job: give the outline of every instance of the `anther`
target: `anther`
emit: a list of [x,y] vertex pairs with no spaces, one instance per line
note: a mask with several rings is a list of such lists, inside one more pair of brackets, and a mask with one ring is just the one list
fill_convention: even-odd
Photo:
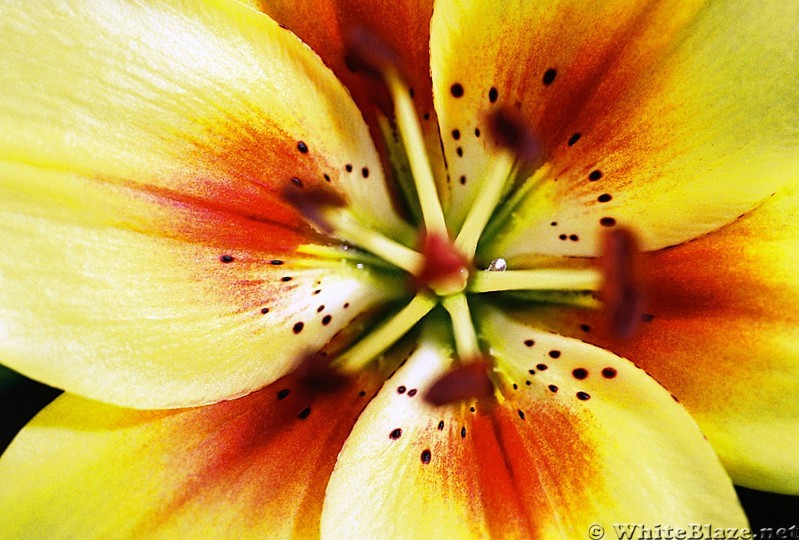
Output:
[[604,234],[602,264],[604,277],[601,294],[611,331],[617,338],[629,338],[640,324],[641,316],[645,309],[645,298],[638,244],[632,232],[624,228],[616,228]]
[[489,375],[490,364],[483,358],[471,360],[456,367],[439,378],[428,390],[424,396],[425,401],[436,406],[440,406],[472,399],[484,399],[493,395],[493,384]]

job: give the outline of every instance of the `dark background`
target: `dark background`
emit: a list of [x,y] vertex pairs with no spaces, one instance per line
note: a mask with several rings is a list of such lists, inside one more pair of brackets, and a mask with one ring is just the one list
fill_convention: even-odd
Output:
[[[18,430],[44,406],[56,397],[61,392],[17,375],[11,375],[4,378],[0,376],[0,452],[2,452],[11,441]],[[784,496],[738,487],[737,491],[742,504],[748,515],[752,530],[756,532],[760,529],[766,527],[778,528],[783,527],[787,528],[795,524],[799,528],[799,496]],[[791,538],[799,538],[797,530]]]

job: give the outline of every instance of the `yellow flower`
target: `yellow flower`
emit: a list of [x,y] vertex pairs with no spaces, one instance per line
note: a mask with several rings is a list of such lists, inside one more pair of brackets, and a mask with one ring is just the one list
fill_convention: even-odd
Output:
[[[720,529],[747,525],[731,484],[799,494],[797,303],[799,92],[797,84],[799,4],[780,2],[485,2],[458,0],[403,2],[262,2],[261,10],[224,0],[102,1],[5,5],[0,23],[0,251],[0,362],[66,392],[25,427],[0,460],[0,521],[8,537],[165,536],[504,537],[585,538],[620,523]],[[634,229],[648,255],[649,307],[633,339],[614,338],[596,296],[602,281],[594,263],[605,231]],[[538,151],[530,161],[496,144],[510,128],[490,128],[504,110],[535,131]],[[356,40],[360,57],[347,56],[346,44],[363,29],[377,38]],[[360,63],[380,48],[377,77]],[[622,293],[604,299],[638,302],[616,278]]]

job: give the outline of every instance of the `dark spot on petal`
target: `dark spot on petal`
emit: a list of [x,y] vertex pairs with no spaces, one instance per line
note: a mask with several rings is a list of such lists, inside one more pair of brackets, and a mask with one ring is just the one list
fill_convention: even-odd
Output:
[[266,307],[264,307],[259,311],[263,314],[268,314],[270,310],[270,308]]
[[305,154],[309,151],[308,147],[304,141],[299,141],[297,144],[297,148],[301,153]]
[[525,346],[530,347],[532,347],[535,343],[533,339],[528,339],[524,341]]
[[550,226],[554,227],[558,225],[558,222],[554,221],[550,223]]
[[331,322],[332,318],[332,316],[328,314],[323,317],[322,322],[323,325],[327,325]]
[[585,332],[589,332],[590,330],[590,326],[586,324],[581,324],[579,328]]
[[475,128],[474,133],[475,137],[478,138],[480,137],[481,133],[481,132],[479,128]]
[[417,389],[410,389],[407,393],[408,397],[412,397],[416,395],[418,391]]
[[525,383],[527,386],[531,386],[531,384],[532,384],[530,380],[526,380]]
[[553,83],[555,79],[557,74],[557,70],[553,68],[548,68],[545,72],[542,79],[543,84],[548,86]]
[[475,407],[471,406],[473,407],[470,407],[470,412],[474,412],[476,411]]
[[298,419],[303,420],[307,419],[311,412],[311,407],[307,407],[301,411],[298,415]]
[[529,369],[528,372],[529,374],[534,375],[535,373],[536,372],[532,369]]
[[445,424],[443,420],[439,422],[437,427],[440,431],[444,429],[444,426]]
[[616,225],[616,221],[614,218],[610,217],[602,217],[599,222],[601,226],[608,227],[612,227]]
[[598,202],[604,203],[609,201],[612,200],[612,196],[610,194],[604,193],[606,194],[602,194],[597,198]]
[[345,170],[348,172],[352,172],[353,168],[353,165],[351,164],[346,164],[345,166]]
[[466,428],[464,425],[461,429],[460,433],[462,438],[465,438],[466,434]]
[[402,434],[402,430],[400,428],[396,428],[390,432],[389,436],[392,440],[396,440],[400,438]]
[[603,174],[600,170],[594,170],[590,172],[588,177],[590,181],[596,181],[602,178]]
[[601,373],[604,378],[611,379],[616,377],[617,373],[616,369],[615,369],[611,367],[606,367],[602,369]]
[[318,305],[317,311],[318,313],[324,310],[325,306],[324,305],[320,305],[319,307]]
[[302,322],[298,322],[294,324],[293,329],[293,333],[297,334],[301,333],[304,327],[304,323]]
[[646,313],[643,313],[641,316],[641,320],[644,322],[650,322],[654,319],[654,315]]
[[572,241],[579,241],[579,236],[575,234],[571,234],[570,236],[569,234],[569,239]]
[[551,358],[556,359],[560,357],[561,355],[561,351],[557,350],[550,350],[548,354]]
[[349,303],[345,303],[343,306],[344,309],[347,309],[350,305]]
[[536,367],[539,371],[543,371],[548,369],[548,366],[545,364],[537,364]]
[[406,387],[404,386],[399,386],[397,389],[397,393],[402,394],[406,392]]
[[428,121],[430,118],[430,114],[428,113],[424,113],[423,115],[423,119],[426,121]]
[[513,388],[514,390],[518,390],[518,385],[515,383],[513,383]]
[[572,146],[577,142],[578,142],[581,137],[581,133],[577,132],[578,133],[574,133],[569,139],[568,142],[568,146]]
[[525,420],[525,414],[520,408],[518,411],[519,417],[523,420]]
[[564,240],[564,241],[568,239],[568,236],[565,234],[560,234],[559,237],[560,240]]
[[579,400],[586,401],[590,399],[590,395],[585,392],[581,391],[576,393],[576,396]]
[[431,456],[431,452],[429,449],[425,449],[421,454],[420,458],[423,464],[429,464],[431,460],[432,454]]
[[462,147],[457,147],[456,150],[457,155],[460,157],[464,156],[463,155],[463,151]]
[[466,181],[467,180],[465,175],[462,175],[459,179],[459,181],[461,185],[465,185]]
[[459,83],[455,83],[451,86],[450,90],[453,97],[459,98],[463,96],[464,94],[464,90],[463,86]]
[[362,177],[364,178],[368,178],[370,173],[369,169],[367,167],[363,167],[361,170]]
[[321,289],[317,289],[315,290],[314,290],[312,294],[314,295],[318,295],[321,291]]
[[281,400],[287,397],[290,393],[290,389],[286,388],[277,392],[277,400]]
[[290,180],[292,184],[293,184],[298,187],[303,187],[303,183],[302,180],[296,177],[292,177]]
[[234,261],[236,259],[232,256],[226,254],[219,257],[220,262],[225,263],[230,263]]
[[282,260],[274,259],[270,261],[271,266],[272,265],[279,266],[279,265],[283,265],[284,263]]
[[411,86],[409,89],[409,95],[411,98],[412,100],[415,96],[414,90]]
[[327,174],[323,174],[323,179],[324,177],[325,181],[330,182],[331,180],[330,176]]
[[281,278],[282,283],[283,282],[288,282],[292,280],[294,278],[290,276],[285,276]]
[[366,391],[362,390],[359,392],[359,396],[362,397],[366,396]]
[[586,369],[582,368],[576,368],[571,372],[575,379],[582,380],[588,377],[588,372]]
[[454,140],[459,140],[461,135],[460,131],[457,129],[453,129],[451,133]]
[[488,93],[489,102],[494,103],[497,101],[498,97],[498,92],[497,88],[493,87],[491,87]]
[[552,393],[557,393],[559,389],[556,385],[549,385],[548,388]]

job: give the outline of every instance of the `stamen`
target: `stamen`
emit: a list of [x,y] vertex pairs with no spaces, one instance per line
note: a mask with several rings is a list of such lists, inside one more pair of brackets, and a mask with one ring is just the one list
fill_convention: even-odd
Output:
[[494,141],[497,145],[498,151],[494,157],[492,166],[483,182],[481,192],[472,205],[457,238],[455,243],[469,259],[473,258],[479,239],[505,191],[507,180],[516,167],[531,166],[539,154],[539,147],[532,133],[513,110],[500,109],[489,116],[487,123]]
[[428,293],[418,293],[408,305],[386,322],[369,334],[340,356],[332,363],[332,367],[348,372],[353,372],[363,368],[369,362],[374,359],[398,340],[431,310],[436,306],[436,298]]
[[507,270],[503,272],[491,272],[487,271],[475,273],[467,287],[467,291],[473,293],[479,293],[512,290],[537,290],[580,291],[598,291],[602,281],[602,273],[595,269],[535,269],[533,270]]
[[479,194],[476,198],[454,243],[468,259],[472,259],[476,250],[477,244],[486,225],[504,192],[504,187],[514,165],[514,155],[508,151],[501,151],[496,157]]
[[456,347],[458,355],[463,359],[475,358],[482,355],[479,346],[466,297],[463,293],[458,293],[444,298],[442,304],[451,316]]
[[330,225],[334,235],[338,238],[351,243],[376,255],[402,269],[415,275],[420,272],[424,264],[424,259],[422,255],[415,251],[372,229],[365,226],[355,219],[349,211],[341,208],[331,209],[325,213],[326,220]]
[[433,172],[428,158],[421,127],[412,101],[407,90],[406,84],[393,65],[383,65],[382,74],[394,102],[397,123],[405,146],[421,206],[424,223],[427,234],[436,234],[448,236],[444,216],[434,178]]

